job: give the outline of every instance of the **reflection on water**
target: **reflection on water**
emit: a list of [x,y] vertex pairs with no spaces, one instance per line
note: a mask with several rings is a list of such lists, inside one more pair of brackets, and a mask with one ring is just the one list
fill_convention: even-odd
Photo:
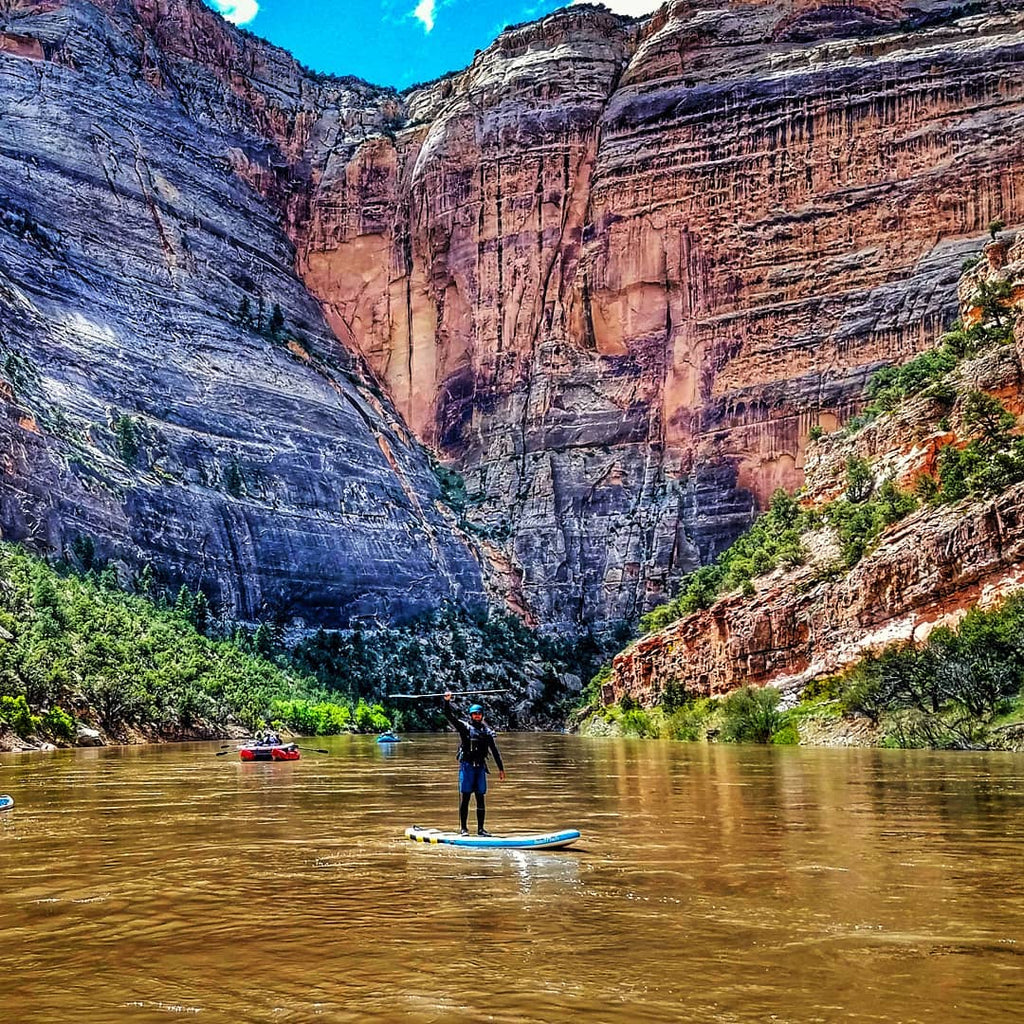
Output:
[[452,737],[415,736],[395,746],[356,736],[322,741],[333,753],[290,764],[242,764],[203,744],[0,757],[0,789],[19,801],[0,817],[0,962],[3,966],[3,1019],[29,1024],[190,1019],[205,1021],[673,1021],[1017,1021],[1024,992],[1024,763],[1013,755],[743,748],[524,735],[502,737],[509,781],[490,785],[488,824],[494,831],[580,827],[582,842],[566,852],[466,851],[410,843],[401,836],[406,825],[456,825],[456,778]]

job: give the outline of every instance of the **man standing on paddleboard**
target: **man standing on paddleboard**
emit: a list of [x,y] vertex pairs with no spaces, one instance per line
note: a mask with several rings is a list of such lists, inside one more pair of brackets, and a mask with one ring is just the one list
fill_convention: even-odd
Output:
[[460,719],[451,705],[452,694],[448,691],[444,696],[443,713],[459,733],[461,744],[458,751],[460,803],[459,809],[461,835],[469,835],[467,824],[470,796],[475,794],[478,831],[479,836],[491,836],[484,828],[486,810],[485,797],[487,786],[487,756],[492,753],[499,770],[499,780],[504,781],[505,772],[502,760],[494,739],[495,733],[483,720],[483,707],[477,704],[470,705],[468,719]]

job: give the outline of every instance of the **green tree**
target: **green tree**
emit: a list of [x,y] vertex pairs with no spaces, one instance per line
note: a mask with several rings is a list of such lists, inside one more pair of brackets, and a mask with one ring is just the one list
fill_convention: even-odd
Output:
[[113,425],[116,450],[124,462],[130,466],[134,466],[140,452],[140,440],[138,427],[134,419],[126,414],[122,414],[115,418]]
[[184,583],[180,588],[177,595],[174,606],[174,612],[189,622],[193,614],[195,601],[193,593]]
[[92,537],[87,534],[77,534],[73,540],[71,546],[73,554],[84,572],[90,571],[96,563],[95,556],[95,543]]
[[198,633],[205,635],[209,629],[210,609],[208,599],[202,590],[197,590],[195,594],[190,620]]
[[266,622],[261,622],[257,628],[253,636],[253,647],[255,652],[265,657],[273,655],[278,645],[277,640],[276,631],[272,625]]
[[236,321],[243,326],[251,327],[253,318],[251,303],[248,295],[243,295],[239,303],[236,313]]
[[275,302],[273,306],[268,325],[267,331],[269,336],[274,339],[278,339],[282,336],[285,326],[285,320],[283,312],[279,304]]
[[1009,279],[983,280],[971,300],[980,310],[983,322],[992,322],[999,333],[1000,340],[1006,342],[1010,340],[1008,330],[1016,316],[1011,307],[1013,295],[1013,286]]
[[856,456],[850,456],[847,461],[846,472],[846,481],[847,485],[846,496],[850,502],[857,503],[866,501],[871,495],[875,487],[874,478],[869,463],[863,458]]
[[157,590],[157,585],[156,576],[150,562],[145,562],[136,579],[136,589],[139,594],[151,599],[155,598]]
[[977,434],[963,449],[951,444],[939,451],[938,470],[941,500],[949,502],[959,501],[971,494],[995,494],[1024,479],[1024,440],[1013,435],[1012,430],[1016,422],[1015,417],[994,397],[975,390],[965,398],[963,408],[964,425]]
[[681,682],[677,680],[670,680],[662,690],[660,700],[661,706],[666,715],[671,715],[691,703],[692,699]]
[[989,444],[999,445],[1006,442],[1009,432],[1016,424],[1015,418],[998,399],[979,391],[974,391],[966,396],[963,406],[963,417],[965,425],[969,428],[979,428],[983,437]]

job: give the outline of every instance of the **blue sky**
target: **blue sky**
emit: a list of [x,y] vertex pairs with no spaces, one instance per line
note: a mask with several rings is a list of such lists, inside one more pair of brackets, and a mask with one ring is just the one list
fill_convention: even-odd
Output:
[[[428,81],[450,70],[458,70],[470,64],[475,50],[485,48],[506,25],[535,19],[567,4],[569,0],[205,0],[229,20],[286,49],[312,69],[342,75],[351,73],[376,84],[403,88],[415,82]],[[624,13],[639,14],[655,9],[659,0],[604,0],[605,4]]]

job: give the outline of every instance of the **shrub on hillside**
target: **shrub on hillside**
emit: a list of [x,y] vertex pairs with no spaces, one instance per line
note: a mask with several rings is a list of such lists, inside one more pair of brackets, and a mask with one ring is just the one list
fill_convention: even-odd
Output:
[[830,504],[824,511],[824,521],[835,530],[842,549],[843,562],[848,568],[856,565],[875,543],[885,527],[897,522],[917,507],[917,499],[910,493],[900,490],[891,479],[886,481],[876,490],[872,473],[866,461],[852,456],[848,461],[846,497]]
[[738,587],[773,570],[780,565],[789,567],[803,563],[805,556],[800,534],[816,522],[815,514],[801,508],[798,500],[780,489],[773,494],[768,510],[712,564],[701,567],[685,579],[679,594],[674,600],[656,608],[641,618],[641,631],[647,633],[663,628],[683,615],[709,607],[720,593]]
[[777,689],[770,687],[762,688],[747,686],[730,694],[721,701],[722,725],[721,736],[728,741],[768,744],[784,723],[783,714],[777,709],[782,696]]
[[947,444],[939,453],[937,485],[931,489],[932,501],[955,502],[969,496],[986,496],[996,494],[1024,479],[1024,440],[1011,433],[1015,425],[1015,417],[994,397],[975,391],[967,395],[963,404],[963,423],[973,433],[972,439],[962,448]]
[[113,427],[116,450],[123,461],[129,466],[134,466],[138,458],[141,448],[141,437],[137,423],[130,415],[122,414],[114,418]]

